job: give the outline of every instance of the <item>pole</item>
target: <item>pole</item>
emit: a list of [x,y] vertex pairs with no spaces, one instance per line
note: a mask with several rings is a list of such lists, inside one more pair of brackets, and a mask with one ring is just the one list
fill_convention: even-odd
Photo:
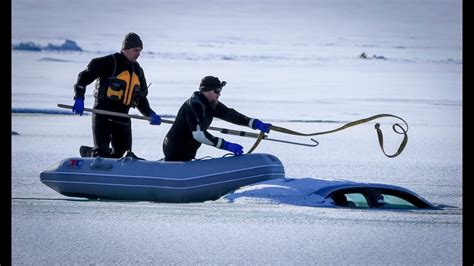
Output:
[[[113,116],[123,117],[136,119],[150,121],[151,119],[150,117],[120,113],[116,112],[99,109],[84,108],[84,111],[100,114],[108,115]],[[260,134],[251,132],[235,130],[211,126],[207,129],[217,131],[223,134],[227,134],[231,135],[248,137],[253,138],[258,138]],[[319,143],[313,139],[311,139],[312,143],[309,144],[305,143],[295,142],[277,139],[268,138],[267,135],[264,135],[263,139],[270,141],[272,141],[290,144],[304,146],[312,147],[316,147]],[[73,106],[69,105],[62,104],[58,104],[57,107],[68,109],[72,109]],[[171,124],[175,122],[172,120],[160,119],[162,123]]]

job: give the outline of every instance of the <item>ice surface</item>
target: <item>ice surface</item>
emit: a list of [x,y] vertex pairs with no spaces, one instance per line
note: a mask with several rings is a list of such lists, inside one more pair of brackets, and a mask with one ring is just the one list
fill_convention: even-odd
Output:
[[[12,45],[27,42],[60,45],[67,39],[76,42],[83,52],[49,51],[12,51],[12,130],[20,135],[12,135],[12,261],[13,265],[90,264],[180,264],[278,264],[285,265],[370,264],[457,265],[462,264],[462,79],[462,1],[341,1],[278,0],[274,1],[164,1],[146,0],[135,3],[111,1],[16,0],[12,2]],[[317,137],[320,146],[313,148],[263,141],[256,151],[275,154],[284,164],[287,176],[295,182],[270,181],[245,187],[217,201],[197,204],[171,204],[93,201],[64,197],[40,183],[39,172],[65,157],[77,156],[79,145],[92,145],[91,117],[67,115],[56,104],[72,104],[73,88],[77,75],[92,58],[118,51],[124,36],[130,31],[137,32],[145,44],[139,60],[151,85],[149,99],[152,106],[160,115],[173,119],[182,102],[190,96],[204,75],[214,75],[228,82],[220,98],[225,104],[251,117],[304,132],[326,131],[355,120],[381,113],[398,115],[409,123],[408,146],[399,157],[390,160],[381,153],[373,125],[379,122],[384,133],[386,151],[394,154],[402,138],[391,130],[394,119],[386,118],[332,134]],[[441,210],[400,211],[356,210],[341,208],[305,206],[319,200],[303,197],[311,189],[312,179],[341,179],[399,185],[414,191],[433,203],[449,206]],[[133,151],[141,157],[156,161],[164,156],[160,146],[169,126],[150,126],[147,122],[135,120],[133,124]],[[224,155],[223,151],[203,145],[197,157]],[[248,148],[253,144],[253,139],[221,135]],[[298,141],[307,140],[271,131],[270,137]],[[86,106],[91,108],[93,100],[91,84],[86,92]],[[214,121],[213,126],[247,130],[221,121]],[[387,59],[359,59],[362,52]]]

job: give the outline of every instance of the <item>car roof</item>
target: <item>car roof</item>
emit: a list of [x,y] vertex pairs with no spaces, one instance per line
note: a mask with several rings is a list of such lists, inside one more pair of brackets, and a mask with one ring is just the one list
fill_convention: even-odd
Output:
[[398,194],[402,193],[407,194],[418,199],[422,201],[431,207],[435,207],[431,203],[416,193],[406,188],[399,186],[387,184],[377,183],[371,183],[357,182],[345,180],[318,180],[315,184],[315,190],[311,193],[308,194],[308,196],[313,195],[318,195],[324,198],[328,197],[333,193],[340,191],[342,192],[350,190],[350,191],[375,189],[381,190],[385,192],[389,191]]

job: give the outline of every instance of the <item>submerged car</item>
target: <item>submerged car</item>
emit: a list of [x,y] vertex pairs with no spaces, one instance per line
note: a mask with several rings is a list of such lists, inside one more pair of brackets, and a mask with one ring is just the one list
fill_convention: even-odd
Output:
[[393,185],[374,183],[361,183],[349,181],[326,181],[324,185],[309,195],[318,195],[327,200],[332,200],[332,204],[343,207],[360,208],[374,208],[395,209],[436,208],[434,205],[414,192],[403,187]]
[[305,206],[324,207],[368,208],[389,209],[440,209],[414,192],[406,188],[389,184],[356,182],[345,180],[330,180],[310,178],[285,178],[271,180],[241,188],[225,196],[225,200],[236,201],[280,203]]

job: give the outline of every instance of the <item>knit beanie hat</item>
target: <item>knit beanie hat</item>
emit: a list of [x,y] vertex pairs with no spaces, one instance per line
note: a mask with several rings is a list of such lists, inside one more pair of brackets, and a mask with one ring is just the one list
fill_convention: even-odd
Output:
[[122,50],[127,49],[129,49],[139,47],[143,49],[143,44],[140,38],[136,33],[130,32],[125,37],[122,44]]
[[211,76],[205,76],[201,81],[199,88],[200,91],[209,91],[213,90],[217,88],[221,88],[226,85],[226,81],[222,81],[222,83],[217,77]]

